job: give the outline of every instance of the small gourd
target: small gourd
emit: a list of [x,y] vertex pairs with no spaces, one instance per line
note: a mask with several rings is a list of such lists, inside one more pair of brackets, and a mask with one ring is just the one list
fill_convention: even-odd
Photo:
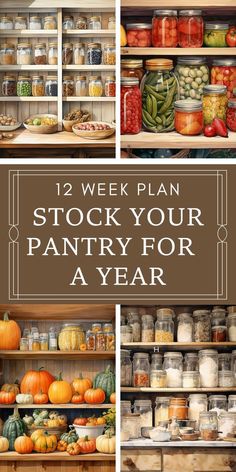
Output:
[[101,435],[96,438],[96,448],[98,451],[99,452],[106,454],[114,454],[116,449],[116,437],[110,433],[106,433],[103,435]]
[[24,423],[28,426],[31,426],[34,422],[34,418],[31,416],[25,415],[23,418]]
[[16,402],[19,404],[33,404],[33,395],[27,393],[25,394],[18,394],[16,397]]
[[9,448],[9,442],[7,438],[2,436],[0,436],[0,453],[5,452],[7,452]]

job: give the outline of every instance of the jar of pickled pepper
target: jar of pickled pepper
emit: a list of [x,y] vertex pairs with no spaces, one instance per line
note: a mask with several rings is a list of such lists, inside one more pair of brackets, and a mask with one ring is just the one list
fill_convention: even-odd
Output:
[[182,10],[179,12],[178,31],[178,38],[179,46],[183,48],[199,48],[203,46],[203,41],[204,23],[201,10]]
[[121,77],[121,134],[137,134],[141,131],[142,125],[142,104],[141,93],[139,87],[139,82],[138,78]]
[[155,47],[177,47],[178,43],[178,36],[177,27],[178,23],[177,12],[176,10],[155,10],[154,13],[152,23],[152,45]]
[[211,124],[214,118],[219,118],[226,122],[226,118],[227,102],[228,102],[227,95],[227,87],[223,85],[208,85],[203,87],[203,109],[204,125]]
[[227,97],[232,99],[233,95],[233,91],[236,86],[236,59],[226,58],[228,59],[222,58],[213,60],[211,71],[211,84],[224,85],[227,87]]
[[152,43],[152,25],[148,23],[131,23],[126,25],[127,37],[127,43],[129,47],[150,47]]

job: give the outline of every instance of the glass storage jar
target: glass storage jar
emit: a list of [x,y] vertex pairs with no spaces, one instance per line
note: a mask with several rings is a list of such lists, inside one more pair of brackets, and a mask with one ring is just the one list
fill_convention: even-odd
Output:
[[177,342],[189,343],[193,342],[193,320],[191,315],[187,313],[182,313],[178,315],[178,319],[177,338]]
[[37,65],[43,65],[47,64],[47,59],[46,44],[44,43],[39,43],[35,46],[34,51],[34,64]]
[[1,45],[0,50],[0,65],[14,65],[16,60],[15,51],[15,47],[13,44],[7,43],[5,43]]
[[101,19],[100,16],[93,16],[88,19],[88,29],[95,30],[100,30],[102,27],[101,23]]
[[111,30],[115,30],[116,28],[116,20],[114,16],[110,17],[109,16],[108,23],[108,29]]
[[62,25],[63,29],[63,30],[67,30],[74,29],[75,26],[74,21],[74,17],[71,15],[66,15],[68,16],[64,16]]
[[68,65],[72,64],[73,58],[73,44],[68,42],[63,44],[62,55],[62,64],[64,65]]
[[107,76],[105,80],[105,87],[104,85],[105,95],[107,97],[115,97],[116,95],[116,81],[114,76]]
[[92,326],[92,330],[95,334],[96,333],[100,331],[102,331],[102,324],[100,323],[93,323]]
[[229,24],[223,23],[206,22],[204,26],[204,46],[217,48],[218,47],[227,47],[226,39],[226,35],[228,31],[229,27]]
[[28,338],[23,338],[23,336],[20,340],[20,351],[29,351],[29,342]]
[[45,30],[52,30],[57,29],[57,25],[56,18],[53,16],[46,16],[44,19],[43,23],[44,29]]
[[185,398],[176,398],[172,397],[174,398],[170,398],[169,410],[168,413],[169,419],[175,418],[179,420],[186,420],[188,417],[188,412],[187,399]]
[[115,333],[113,332],[105,332],[105,341],[106,351],[114,351],[115,349]]
[[50,44],[49,42],[48,55],[48,61],[49,65],[57,65],[58,63],[58,50],[57,43],[55,42],[51,42]]
[[58,341],[59,349],[63,351],[70,351],[79,350],[81,345],[86,343],[85,342],[85,334],[83,330],[80,325],[73,324],[69,323],[65,323],[67,324],[64,324],[60,332],[58,337]]
[[152,413],[152,404],[151,400],[135,400],[134,403],[134,413],[138,413],[140,416],[140,420],[141,428],[144,427],[151,427],[153,426]]
[[16,80],[15,76],[14,76],[7,75],[3,77],[2,86],[2,95],[6,97],[15,96],[16,96]]
[[32,96],[36,97],[43,96],[45,95],[45,91],[44,80],[43,76],[35,75],[32,78]]
[[218,419],[218,423],[219,437],[223,439],[224,438],[228,438],[229,442],[230,440],[230,436],[231,438],[235,436],[236,424],[236,413],[232,412],[226,412],[220,414]]
[[43,351],[48,351],[48,333],[41,333],[40,336],[40,350]]
[[22,97],[28,97],[32,95],[32,81],[30,77],[22,76],[19,75],[18,77],[17,84],[17,96]]
[[121,386],[128,386],[128,387],[132,385],[132,363],[130,357],[130,351],[121,349]]
[[191,100],[187,99],[185,100],[180,100],[176,101],[174,105],[175,111],[175,129],[179,134],[187,136],[193,136],[201,134],[203,130],[203,117],[202,104],[200,100]]
[[91,97],[101,97],[103,94],[103,86],[101,76],[93,76],[89,77],[89,87],[88,89],[90,98]]
[[234,374],[235,380],[235,387],[236,385],[236,350],[233,350],[231,356],[231,369]]
[[226,326],[213,326],[212,329],[212,342],[225,342],[227,337],[227,330]]
[[227,370],[231,370],[232,362],[232,357],[230,353],[219,353],[218,356],[218,370],[221,371]]
[[132,413],[131,412],[131,401],[122,401],[124,400],[120,401],[120,413],[121,417],[124,415]]
[[196,310],[193,312],[194,330],[194,342],[210,342],[211,338],[211,322],[210,311],[206,310]]
[[180,47],[185,48],[201,48],[203,44],[204,21],[202,15],[202,10],[182,10],[179,12],[178,29],[178,42]]
[[236,313],[230,313],[227,318],[227,319],[228,337],[230,342],[236,342]]
[[29,20],[29,29],[32,30],[41,30],[42,28],[42,21],[40,16],[31,16]]
[[133,360],[133,386],[136,387],[149,387],[150,379],[150,372],[149,357],[148,353],[134,353]]
[[162,310],[158,310],[157,313],[157,320],[155,324],[155,342],[173,342],[174,340],[174,326],[173,315],[170,313],[166,312]]
[[155,427],[158,426],[160,422],[169,420],[169,410],[170,398],[168,397],[156,397],[155,408]]
[[183,370],[186,372],[191,371],[189,372],[197,371],[199,370],[198,363],[198,353],[186,353],[184,357],[184,359]]
[[162,370],[162,354],[158,353],[153,353],[151,357],[151,369],[156,370]]
[[227,98],[227,87],[223,85],[208,85],[203,87],[203,113],[205,126],[207,124],[211,124],[215,117],[222,119],[226,123],[226,115],[228,99]]
[[150,387],[155,388],[165,388],[167,385],[167,376],[166,371],[162,370],[155,370],[151,368],[150,375]]
[[165,352],[164,355],[163,369],[166,371],[167,375],[167,387],[169,388],[173,388],[182,387],[183,362],[183,357],[181,353],[179,352]]
[[140,342],[141,340],[141,322],[140,317],[137,310],[136,309],[131,307],[132,308],[129,308],[127,313],[127,317],[128,327],[129,325],[132,329],[133,335],[133,342]]
[[105,333],[102,331],[98,331],[96,334],[96,350],[99,351],[104,351],[106,350],[106,346]]
[[75,91],[76,96],[86,96],[88,95],[88,91],[87,80],[86,76],[80,75],[76,77],[75,88],[76,93]]
[[228,411],[231,412],[236,412],[236,395],[229,395],[228,398]]
[[33,351],[39,351],[40,349],[40,338],[38,333],[34,333],[33,335],[32,350]]
[[225,326],[226,324],[226,313],[225,309],[218,308],[214,308],[211,313],[211,325],[214,326]]
[[227,98],[233,98],[233,90],[236,86],[236,60],[228,58],[227,59],[221,58],[223,59],[217,59],[213,60],[212,64],[211,73],[211,84],[216,85],[225,85],[227,88]]
[[209,441],[216,440],[218,437],[218,426],[217,413],[213,411],[209,412],[204,412],[200,413],[199,420],[199,428],[202,441],[203,440]]
[[120,328],[120,337],[121,343],[129,343],[133,342],[133,332],[132,327],[131,327],[127,325],[122,325]]
[[108,333],[113,332],[113,324],[111,323],[105,323],[103,326],[103,332]]
[[58,81],[57,76],[52,75],[48,75],[46,79],[45,80],[45,95],[47,96],[51,96],[56,97],[58,94]]
[[214,350],[210,349],[205,349],[207,350],[203,350],[199,351],[199,369],[200,375],[201,387],[208,388],[213,388],[218,387],[218,352]]
[[177,27],[178,23],[177,12],[176,10],[155,10],[154,13],[152,23],[152,46],[161,48],[162,47],[177,47],[178,43],[178,36]]
[[49,331],[49,350],[52,351],[56,351],[58,347],[57,344],[57,336],[55,331],[53,327],[51,327]]
[[235,380],[233,372],[230,370],[219,371],[219,387],[233,387],[235,383]]
[[88,43],[87,50],[87,61],[89,65],[100,65],[102,61],[102,56],[101,43]]
[[206,394],[193,394],[189,395],[189,404],[188,415],[189,419],[197,422],[197,425],[199,422],[199,416],[201,412],[207,412],[208,403],[207,396]]
[[127,45],[130,47],[151,47],[152,41],[152,25],[148,23],[131,23],[126,25],[127,39]]
[[233,98],[228,101],[228,104],[226,118],[226,122],[227,126],[231,131],[236,132],[236,99],[234,98]]
[[137,413],[130,413],[132,414],[127,414],[122,416],[121,427],[121,432],[125,431],[125,432],[129,433],[129,438],[132,439],[137,439],[141,437],[141,426],[140,415]]
[[30,44],[28,43],[18,43],[17,50],[17,65],[31,65],[33,57],[32,56],[32,48]]
[[116,63],[116,46],[113,44],[109,44],[109,43],[104,45],[103,56],[103,61],[104,65],[115,65]]
[[27,18],[23,16],[17,16],[19,17],[15,17],[14,29],[17,30],[27,29]]
[[175,68],[175,73],[178,79],[179,83],[180,100],[191,99],[201,100],[203,93],[203,86],[209,84],[210,77],[210,73],[206,58],[204,57],[198,57],[191,56],[187,57],[177,57],[177,64]]
[[76,65],[83,65],[85,62],[85,47],[83,43],[76,43],[75,45],[74,43],[73,54],[73,63]]
[[209,411],[215,411],[217,414],[218,415],[223,412],[227,411],[227,396],[225,395],[210,395],[209,398]]
[[95,351],[96,347],[96,337],[95,333],[94,333],[90,330],[89,329],[86,333],[86,346],[87,350],[91,351]]
[[77,28],[75,29],[79,29],[83,30],[87,29],[87,18],[85,17],[78,17],[76,21],[75,27]]
[[143,63],[143,61],[138,59],[121,59],[121,77],[133,77],[137,78],[141,83],[141,80],[144,74]]
[[154,342],[154,325],[153,316],[151,315],[143,315],[141,319],[142,323],[142,328],[141,341],[145,343],[152,342]]
[[0,30],[10,30],[14,29],[13,18],[8,16],[4,16],[0,18]]
[[200,386],[200,376],[199,372],[195,371],[184,371],[183,374],[183,388],[199,388]]
[[[143,108],[142,112],[143,118],[143,126],[147,131],[159,133],[160,132],[168,132],[174,130],[174,102],[178,99],[179,91],[178,82],[173,70],[173,61],[169,59],[150,59],[145,62],[146,73],[142,80],[141,85]],[[162,104],[157,103],[161,97]]]
[[73,76],[64,76],[63,81],[62,90],[63,88],[63,96],[66,97],[70,96],[74,96],[75,91],[75,87],[74,80]]

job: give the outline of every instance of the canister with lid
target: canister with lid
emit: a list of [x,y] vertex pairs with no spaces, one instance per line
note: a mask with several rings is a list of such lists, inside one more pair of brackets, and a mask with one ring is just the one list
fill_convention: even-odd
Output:
[[134,353],[133,360],[133,386],[136,387],[149,387],[150,379],[150,372],[149,357],[148,353],[144,353],[140,352],[138,353]]
[[194,328],[194,341],[197,342],[210,342],[211,340],[211,322],[210,311],[208,310],[196,310],[193,312]]
[[208,401],[209,399],[209,411],[215,411],[218,415],[223,412],[227,411],[227,396],[225,395],[220,395],[216,394],[218,395],[210,395]]
[[167,372],[167,387],[173,388],[182,387],[183,362],[183,357],[181,353],[179,352],[165,352],[164,355],[163,369]]
[[218,352],[214,350],[210,349],[205,349],[207,350],[203,350],[199,351],[199,367],[201,387],[208,388],[214,388],[218,386]]
[[135,400],[134,405],[134,413],[139,413],[140,415],[140,419],[141,427],[151,427],[153,426],[152,415],[152,404],[151,400]]
[[155,426],[158,426],[160,422],[169,420],[169,410],[170,398],[168,397],[156,397],[155,408]]
[[121,386],[131,386],[132,382],[132,363],[130,357],[130,351],[121,349]]

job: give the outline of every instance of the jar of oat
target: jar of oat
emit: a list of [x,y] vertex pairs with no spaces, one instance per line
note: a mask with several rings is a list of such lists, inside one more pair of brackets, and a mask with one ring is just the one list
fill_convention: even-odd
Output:
[[15,48],[13,44],[7,43],[5,43],[1,45],[0,50],[0,65],[14,65],[15,63],[16,58],[15,57]]
[[110,17],[109,16],[108,23],[108,29],[111,30],[115,30],[116,28],[116,20],[114,16]]
[[105,333],[102,332],[104,331],[100,331],[96,333],[96,351],[104,351],[106,350],[106,346]]
[[85,62],[85,48],[83,43],[76,43],[74,44],[73,53],[73,61],[75,65],[83,65]]
[[162,354],[160,353],[153,353],[151,357],[151,369],[156,370],[162,370]]
[[210,311],[206,310],[196,310],[193,312],[194,330],[194,341],[197,342],[210,342],[211,340],[211,322]]
[[73,76],[64,76],[63,81],[63,87],[62,85],[63,91],[63,96],[66,97],[70,96],[74,96],[75,89],[74,84],[74,80]]
[[50,44],[49,42],[48,55],[48,61],[49,65],[57,65],[58,61],[58,50],[57,43],[55,42],[51,42]]
[[44,23],[43,21],[44,26],[44,30],[52,30],[57,29],[57,25],[56,18],[53,16],[46,16],[44,19]]
[[93,16],[88,19],[88,29],[95,30],[100,30],[101,28],[101,20],[100,16]]
[[17,47],[17,65],[31,65],[33,57],[32,56],[32,48],[30,44],[28,43],[19,43]]
[[72,64],[73,56],[73,44],[68,42],[63,44],[62,55],[62,64],[64,65],[68,65]]
[[174,328],[173,315],[173,311],[170,309],[160,309],[158,310],[157,311],[157,320],[155,324],[155,342],[173,342],[174,340]]
[[164,355],[163,369],[166,371],[167,375],[167,387],[173,388],[182,387],[183,367],[183,357],[181,353],[179,352],[165,352]]
[[177,339],[177,342],[188,343],[194,342],[193,341],[193,320],[191,315],[187,313],[180,313],[178,317]]
[[133,386],[136,387],[149,387],[150,379],[150,372],[149,357],[148,353],[144,353],[140,352],[141,353],[134,353],[133,360]]
[[142,329],[141,340],[143,343],[154,342],[154,323],[152,315],[143,315],[141,319],[142,325]]
[[121,386],[131,386],[132,384],[132,363],[130,357],[130,351],[126,350],[121,350]]
[[127,317],[128,325],[132,328],[133,336],[133,342],[140,342],[141,340],[141,322],[140,317],[136,308],[132,308],[132,307],[128,309]]
[[127,325],[124,325],[120,327],[120,336],[121,344],[125,343],[129,343],[133,342],[133,334],[132,327],[131,327]]
[[36,75],[32,77],[32,96],[36,97],[43,96],[45,95],[45,91],[44,80],[43,76]]
[[169,420],[169,410],[170,398],[168,397],[156,397],[155,408],[155,427],[158,426],[160,422],[167,421]]
[[192,420],[197,422],[198,425],[200,413],[203,412],[207,412],[208,403],[207,396],[206,394],[193,394],[189,395],[189,401],[188,416],[189,420]]
[[2,82],[2,95],[6,97],[12,96],[16,96],[16,80],[15,76],[5,75]]
[[27,29],[27,18],[23,16],[18,16],[16,17],[15,18],[15,23],[14,27],[16,31],[17,30]]
[[167,385],[167,375],[166,371],[162,370],[155,370],[151,368],[150,375],[150,387],[155,388],[165,388]]
[[199,370],[198,361],[198,353],[186,353],[184,357],[184,361],[183,370],[187,372],[189,371],[190,372],[197,371]]
[[151,427],[153,426],[152,413],[152,404],[151,400],[135,400],[134,403],[134,413],[136,413],[140,414],[140,418],[141,428],[144,427]]
[[14,29],[13,22],[13,18],[8,16],[4,16],[0,18],[0,30],[10,30]]
[[204,350],[199,351],[199,367],[201,387],[209,388],[213,388],[218,387],[218,352],[214,350],[208,349]]
[[41,17],[37,16],[31,16],[29,22],[29,29],[32,30],[41,30],[42,28],[42,22]]
[[210,412],[204,412],[200,413],[199,418],[199,429],[201,434],[201,438],[202,440],[211,441],[216,440],[218,437],[218,426],[217,413],[212,411]]
[[78,17],[76,21],[75,27],[77,28],[75,29],[79,29],[83,30],[87,29],[87,18],[85,17]]
[[105,65],[115,65],[116,63],[116,46],[113,44],[106,44],[104,45],[103,56],[103,61]]
[[90,330],[89,329],[86,333],[86,342],[87,350],[91,351],[95,351],[96,347],[95,341],[96,339],[96,335]]
[[46,44],[44,43],[39,43],[35,46],[34,53],[34,61],[35,65],[43,65],[47,64],[47,59]]

